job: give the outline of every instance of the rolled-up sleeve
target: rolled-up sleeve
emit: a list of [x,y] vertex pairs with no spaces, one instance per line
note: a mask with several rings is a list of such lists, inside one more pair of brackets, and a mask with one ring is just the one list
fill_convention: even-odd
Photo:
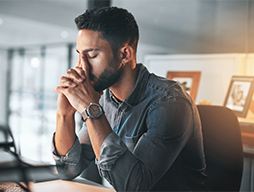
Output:
[[[163,101],[156,104],[149,112],[147,119],[147,131],[139,139],[133,151],[131,152],[119,136],[113,132],[105,139],[101,148],[101,153],[99,159],[96,163],[98,167],[101,176],[107,179],[112,186],[118,191],[149,191],[171,166],[183,148],[193,130],[193,119],[191,106],[187,101],[180,99],[181,100],[167,101],[168,102]],[[181,118],[185,118],[184,122]]]
[[[136,188],[136,183],[133,182],[132,179],[137,181],[138,177],[142,176],[140,170],[138,159],[129,151],[127,147],[124,143],[119,136],[112,132],[108,136],[104,141],[101,148],[101,152],[98,162],[96,159],[95,162],[97,164],[100,175],[106,179],[117,191],[130,191],[130,189]],[[138,172],[134,171],[136,168]],[[127,173],[127,175],[124,174]]]
[[101,148],[101,154],[99,158],[99,161],[96,161],[97,165],[102,169],[109,170],[110,168],[121,155],[127,150],[128,150],[126,146],[118,136],[113,132],[111,133],[110,133],[104,141]]
[[95,156],[93,152],[93,150],[90,144],[80,144],[78,137],[76,135],[75,141],[73,145],[69,151],[67,152],[65,156],[62,156],[58,154],[55,146],[55,142],[54,138],[55,134],[53,135],[52,144],[52,154],[54,159],[56,163],[57,170],[60,178],[63,179],[72,179],[76,177],[94,160]]

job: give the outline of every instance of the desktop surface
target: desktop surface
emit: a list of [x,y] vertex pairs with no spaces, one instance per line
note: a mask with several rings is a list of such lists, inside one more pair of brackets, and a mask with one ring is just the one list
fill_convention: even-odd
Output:
[[94,185],[76,182],[74,181],[55,180],[54,181],[50,181],[35,183],[31,183],[30,187],[32,192],[60,192],[58,191],[65,192],[117,192],[113,189],[104,187],[105,186]]

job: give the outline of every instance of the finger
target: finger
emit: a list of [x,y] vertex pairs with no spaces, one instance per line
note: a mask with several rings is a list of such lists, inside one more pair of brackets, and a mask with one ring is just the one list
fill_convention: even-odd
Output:
[[82,82],[84,80],[78,73],[75,69],[72,68],[68,70],[65,75],[67,78],[73,79],[74,82]]
[[86,79],[84,70],[80,67],[78,66],[77,66],[74,68],[81,78],[84,80]]
[[65,88],[61,86],[58,86],[52,90],[56,91],[55,92],[61,93],[67,97],[68,99],[68,95],[73,94],[73,89],[69,88]]
[[52,90],[55,90],[53,91],[64,94],[65,90],[66,89],[60,86],[58,86]]
[[89,83],[90,80],[89,75],[90,67],[89,67],[87,59],[85,55],[84,55],[80,58],[80,62],[82,69],[83,69],[85,74],[86,80],[88,80]]
[[73,80],[64,76],[63,75],[60,79],[60,86],[65,87],[65,88],[68,87],[75,87],[77,84],[73,81],[71,81]]

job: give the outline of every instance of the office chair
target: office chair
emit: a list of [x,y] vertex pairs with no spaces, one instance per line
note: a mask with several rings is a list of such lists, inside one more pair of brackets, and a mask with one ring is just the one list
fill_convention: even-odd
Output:
[[234,112],[228,108],[221,106],[201,105],[197,105],[201,120],[203,136],[204,144],[205,160],[206,158],[208,180],[207,181],[213,191],[240,191],[243,167],[243,149],[242,144],[241,133],[238,120]]
[[6,150],[11,150],[13,147],[15,154],[17,151],[16,147],[12,133],[9,127],[9,126],[0,125],[0,149],[2,148]]

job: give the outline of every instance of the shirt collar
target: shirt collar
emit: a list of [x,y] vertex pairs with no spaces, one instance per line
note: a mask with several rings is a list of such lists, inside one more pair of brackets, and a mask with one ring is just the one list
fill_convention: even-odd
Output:
[[133,90],[130,95],[129,95],[125,101],[126,104],[132,107],[136,105],[140,102],[141,98],[142,95],[144,94],[146,86],[148,81],[149,75],[149,73],[145,66],[141,64],[137,64],[138,69],[139,67],[139,71],[137,77],[137,78],[134,89]]
[[138,69],[139,67],[139,71],[138,73],[136,82],[133,90],[129,96],[127,97],[125,101],[121,103],[118,101],[117,100],[113,94],[110,89],[108,89],[109,93],[110,100],[114,102],[115,104],[122,105],[124,108],[124,105],[131,107],[132,107],[138,104],[141,100],[141,96],[144,94],[146,86],[148,81],[149,75],[149,73],[145,66],[142,64],[137,64]]

